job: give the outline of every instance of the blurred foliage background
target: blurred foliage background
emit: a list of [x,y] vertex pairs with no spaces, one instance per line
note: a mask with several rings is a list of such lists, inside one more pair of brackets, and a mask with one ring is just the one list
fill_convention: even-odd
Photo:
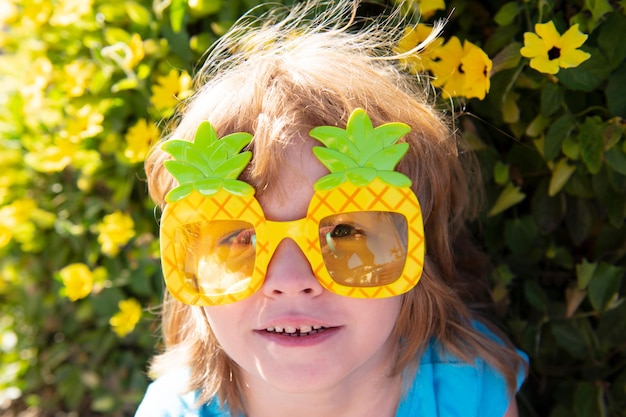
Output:
[[[146,364],[158,345],[158,308],[162,293],[155,210],[147,195],[142,163],[150,144],[158,139],[163,121],[172,115],[176,103],[191,95],[191,76],[204,51],[256,0],[0,0],[0,414],[8,416],[131,416],[147,387]],[[530,375],[518,398],[521,416],[579,417],[626,416],[626,306],[624,302],[626,261],[626,135],[626,29],[625,0],[517,0],[513,1],[411,0],[407,6],[421,9],[424,24],[450,15],[444,36],[421,61],[403,61],[409,71],[428,70],[441,90],[441,108],[453,114],[460,133],[473,147],[482,165],[487,199],[476,234],[495,265],[489,282],[497,314],[515,342],[531,357]],[[398,49],[405,49],[420,36],[418,28],[409,28]],[[384,0],[366,2],[363,13],[381,13]]]

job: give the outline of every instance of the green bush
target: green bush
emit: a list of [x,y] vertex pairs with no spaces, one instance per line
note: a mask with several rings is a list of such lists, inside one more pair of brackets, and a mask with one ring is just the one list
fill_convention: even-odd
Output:
[[[0,325],[0,412],[13,416],[25,410],[40,415],[132,415],[147,386],[146,363],[159,344],[157,316],[162,291],[155,210],[147,195],[142,160],[178,101],[191,94],[190,76],[203,52],[240,15],[259,1],[183,0],[0,0]],[[507,2],[463,0],[425,1],[408,2],[411,7],[420,7],[426,23],[451,15],[442,39],[431,47],[422,61],[404,60],[408,71],[425,70],[433,75],[443,109],[453,113],[460,133],[471,144],[482,165],[487,199],[476,234],[495,266],[489,281],[498,316],[516,342],[531,358],[530,375],[518,399],[522,416],[626,416],[626,308],[623,282],[626,269],[626,124],[626,2],[603,0],[520,0]],[[384,0],[364,4],[364,13],[383,13]],[[403,51],[422,35],[415,29],[397,47]]]

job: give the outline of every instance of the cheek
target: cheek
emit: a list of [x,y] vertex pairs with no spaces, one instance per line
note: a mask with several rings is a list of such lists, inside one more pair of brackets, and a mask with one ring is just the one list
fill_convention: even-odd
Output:
[[228,351],[229,346],[237,345],[237,340],[240,336],[242,328],[242,323],[245,311],[244,301],[240,301],[229,305],[210,307],[203,307],[212,331],[221,346]]
[[396,324],[400,312],[401,302],[401,297],[391,297],[393,298],[355,300],[364,303],[359,307],[360,313],[359,317],[364,330],[369,333],[378,337],[387,338],[392,332]]

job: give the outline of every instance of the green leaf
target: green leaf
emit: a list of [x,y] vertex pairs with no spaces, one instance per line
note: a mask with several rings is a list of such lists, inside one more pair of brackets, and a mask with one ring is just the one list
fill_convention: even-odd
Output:
[[549,124],[551,119],[539,113],[533,120],[526,129],[525,133],[529,136],[534,138],[539,136],[543,133],[545,129]]
[[402,188],[405,187],[410,187],[412,183],[410,179],[405,175],[399,172],[395,171],[378,171],[378,176],[380,180],[390,185]]
[[223,5],[222,4],[222,0],[194,0],[196,1],[189,0],[190,10],[191,14],[195,17],[203,17],[212,14],[217,13]]
[[409,149],[409,143],[400,143],[385,148],[376,152],[367,159],[361,166],[374,168],[378,170],[393,170]]
[[589,235],[593,222],[597,217],[591,204],[588,200],[581,198],[570,198],[568,202],[566,217],[566,221],[572,241],[577,245],[581,244]]
[[180,161],[184,161],[186,156],[187,151],[188,147],[193,149],[193,145],[191,142],[184,140],[180,140],[172,139],[165,142],[161,145],[161,149],[166,152],[170,154],[173,158]]
[[373,138],[372,134],[374,129],[370,118],[364,110],[360,108],[356,108],[351,114],[347,122],[346,131],[350,140],[361,150],[368,150],[377,144],[373,143]]
[[327,191],[332,189],[346,182],[346,177],[345,172],[340,172],[336,173],[332,173],[324,176],[317,180],[314,185],[314,189],[317,191]]
[[564,91],[558,84],[548,83],[541,91],[540,112],[545,116],[549,116],[556,112],[562,105],[564,95]]
[[348,156],[337,150],[325,147],[313,147],[312,151],[320,161],[331,173],[345,171],[349,169],[359,167],[358,163]]
[[213,174],[214,176],[226,179],[237,179],[240,174],[246,167],[250,161],[252,157],[252,152],[248,151],[243,153],[238,154],[228,159],[214,169]]
[[349,156],[354,159],[361,153],[354,143],[351,142],[346,131],[338,127],[332,126],[320,126],[312,129],[309,133],[310,136],[324,144],[327,148],[334,149]]
[[606,162],[609,166],[616,171],[623,175],[626,175],[626,154],[619,146],[614,146],[605,153]]
[[[167,40],[168,50],[174,55],[171,59],[175,57],[181,59],[182,63],[187,65],[188,69],[192,67],[193,57],[189,42],[189,36],[184,25],[183,24],[178,32],[177,32],[171,27],[167,25],[162,25],[161,28],[163,36]],[[187,0],[175,0],[178,2],[182,2],[186,3]]]
[[611,5],[608,0],[585,0],[585,4],[587,9],[591,12],[592,19],[596,21],[600,21],[600,20],[604,15],[613,11],[613,7]]
[[204,173],[192,165],[186,162],[173,160],[169,160],[164,162],[164,166],[177,181],[181,184],[193,183],[206,177]]
[[123,2],[127,16],[135,23],[141,26],[145,27],[149,25],[152,19],[152,16],[148,9],[138,3],[134,1],[127,2]]
[[496,201],[490,210],[488,214],[489,217],[492,217],[500,213],[517,204],[523,200],[527,196],[522,192],[520,191],[520,187],[516,186],[511,183],[508,183],[496,200]]
[[576,119],[570,113],[566,113],[553,122],[548,129],[545,137],[544,152],[544,157],[548,162],[554,159],[559,155],[564,139],[569,136],[576,126]]
[[501,26],[506,26],[510,24],[514,21],[518,14],[520,9],[519,8],[517,2],[508,2],[503,5],[498,11],[494,17],[494,21]]
[[610,64],[600,50],[592,47],[582,48],[592,56],[576,68],[561,69],[556,76],[559,80],[567,89],[587,92],[591,92],[600,86],[607,78],[611,72]]
[[536,248],[539,237],[539,231],[532,217],[528,216],[523,218],[517,218],[510,220],[505,223],[504,234],[504,239],[511,252],[518,255],[531,253]]
[[576,171],[576,166],[572,166],[568,164],[568,158],[562,158],[557,162],[552,171],[549,188],[548,192],[549,196],[553,197],[560,192],[574,172]]
[[550,329],[557,343],[557,345],[572,355],[577,358],[584,358],[590,349],[586,344],[579,331],[570,321],[552,321],[550,324]]
[[194,189],[194,184],[189,183],[187,184],[183,184],[176,187],[169,191],[166,196],[165,200],[170,203],[174,202],[179,201],[186,197],[192,193]]
[[204,151],[212,148],[216,144],[218,140],[218,136],[215,130],[211,124],[207,121],[202,121],[197,128],[194,139],[194,142],[199,150]]
[[170,11],[169,15],[172,29],[174,33],[179,33],[182,29],[185,20],[187,8],[187,0],[171,0]]
[[208,162],[205,158],[204,153],[199,151],[196,146],[189,146],[184,149],[184,157],[181,161],[185,162],[202,172],[205,177],[210,175],[210,170]]
[[124,78],[117,82],[111,86],[111,93],[117,93],[122,91],[131,90],[137,89],[139,85],[137,78],[133,77],[134,78]]
[[524,287],[524,293],[526,301],[534,308],[540,311],[546,311],[549,304],[549,300],[547,296],[541,287],[536,282],[529,280],[525,280],[523,285]]
[[621,125],[623,121],[618,118],[614,118],[603,124],[602,134],[604,145],[605,150],[607,150],[618,144],[626,131]]
[[375,143],[380,143],[382,147],[389,147],[393,145],[400,139],[411,131],[411,127],[405,123],[397,122],[391,122],[379,126],[374,129],[372,137]]
[[106,44],[111,45],[118,43],[127,43],[131,40],[131,35],[125,30],[121,28],[117,27],[106,27],[104,30],[104,35]]
[[563,192],[553,197],[548,196],[549,181],[545,177],[538,185],[533,194],[532,203],[532,208],[531,212],[539,228],[545,233],[550,233],[557,229],[561,226],[565,215],[566,205],[566,197]]
[[595,174],[599,172],[602,166],[602,161],[604,145],[601,133],[601,119],[594,117],[587,117],[578,134],[578,139],[580,146],[581,156],[587,167],[590,173]]
[[622,267],[619,267],[604,263],[600,263],[588,285],[589,293],[589,299],[592,305],[597,312],[604,312],[611,302],[618,294],[621,282],[626,269]]
[[[601,206],[604,211],[608,214],[609,220],[615,228],[621,228],[626,216],[626,195],[622,190],[626,187],[622,185],[613,186],[612,176],[612,171],[608,166],[598,174],[592,177],[592,185],[596,195],[597,201]],[[623,176],[621,181],[624,181]]]
[[578,288],[581,290],[585,290],[588,286],[589,283],[593,277],[597,267],[597,263],[591,263],[586,260],[588,259],[583,259],[582,263],[578,264],[576,267],[576,272]]
[[221,141],[223,142],[226,147],[229,157],[236,154],[240,153],[244,147],[251,143],[253,137],[252,134],[244,132],[236,132],[222,137]]
[[569,159],[574,160],[579,160],[581,151],[577,136],[572,135],[570,134],[564,138],[561,148],[563,152]]
[[504,163],[501,161],[497,161],[494,167],[494,181],[499,185],[503,185],[509,182],[510,178],[510,169],[509,165]]
[[371,183],[373,179],[377,177],[377,170],[372,168],[366,167],[359,167],[355,168],[352,168],[346,171],[346,176],[350,181],[356,185],[361,186],[365,186]]
[[233,194],[241,196],[249,196],[254,195],[255,191],[253,187],[247,183],[237,180],[228,179],[224,180],[224,184],[223,186],[225,190]]
[[226,143],[218,139],[218,142],[212,145],[208,150],[207,155],[205,158],[209,163],[209,165],[211,172],[224,161],[230,157],[228,147]]
[[193,185],[195,190],[196,190],[201,194],[205,196],[209,196],[213,195],[219,191],[223,186],[225,180],[220,177],[212,177],[210,178],[205,178],[201,180],[197,181]]
[[492,60],[492,75],[504,70],[518,67],[521,57],[519,51],[523,45],[518,42],[510,42],[502,48]]
[[592,183],[590,175],[582,169],[577,169],[574,173],[569,180],[564,188],[567,194],[572,196],[584,198],[595,198],[595,193],[592,187]]
[[623,13],[617,10],[607,17],[606,21],[602,24],[598,38],[598,46],[608,59],[612,69],[616,68],[622,64],[626,58],[626,42],[616,42],[616,39],[626,39],[626,17]]
[[[606,94],[608,108],[611,114],[622,118],[626,118],[626,95],[623,91],[623,86],[626,85],[626,63],[624,63],[609,77],[607,85],[605,89],[605,96]],[[626,42],[620,42],[620,44],[626,44]]]

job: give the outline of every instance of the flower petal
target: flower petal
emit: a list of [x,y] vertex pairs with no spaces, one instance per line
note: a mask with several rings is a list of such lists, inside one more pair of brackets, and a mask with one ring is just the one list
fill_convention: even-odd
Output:
[[588,36],[578,30],[578,24],[575,24],[566,31],[561,37],[559,42],[559,46],[563,49],[575,49],[579,47],[584,43]]
[[544,57],[535,57],[530,60],[530,67],[542,73],[555,74],[559,71],[559,65],[558,60],[552,60],[548,59],[547,55]]
[[449,39],[449,41],[438,49],[438,54],[439,60],[435,61],[431,63],[431,70],[435,78],[432,82],[433,86],[438,87],[442,86],[457,70],[464,55],[463,48],[459,39],[455,35]]
[[535,26],[535,31],[544,41],[550,48],[553,46],[557,45],[561,37],[555,26],[553,20],[545,23],[537,23]]
[[527,58],[533,58],[539,56],[547,56],[548,50],[543,40],[534,33],[530,32],[526,32],[524,35],[524,46],[520,50],[521,55]]
[[588,53],[578,49],[573,50],[563,50],[559,59],[558,59],[560,67],[565,68],[571,68],[576,67],[591,57],[592,56]]

